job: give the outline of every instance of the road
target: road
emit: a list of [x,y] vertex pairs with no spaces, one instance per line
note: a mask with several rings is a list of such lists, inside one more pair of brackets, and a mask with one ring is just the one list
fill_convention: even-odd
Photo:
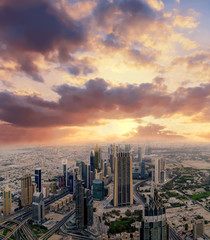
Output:
[[45,234],[40,238],[39,239],[43,240],[47,239],[57,230],[75,213],[75,210],[73,210],[68,214],[59,222],[54,226]]

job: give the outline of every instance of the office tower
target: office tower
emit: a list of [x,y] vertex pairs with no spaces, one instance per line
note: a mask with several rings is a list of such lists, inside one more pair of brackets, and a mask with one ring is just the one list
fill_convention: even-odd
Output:
[[151,147],[145,147],[145,155],[151,155],[152,154],[152,150]]
[[114,165],[116,158],[116,149],[115,145],[110,145],[112,146],[111,151],[110,157],[109,160],[112,174],[114,171]]
[[158,196],[158,192],[157,189],[154,189],[154,196],[149,199],[148,203],[145,204],[145,215],[140,228],[140,239],[145,240],[168,240],[169,238],[169,227],[167,223],[166,214],[166,210],[162,203],[162,199]]
[[203,219],[198,219],[200,220],[196,220],[193,225],[193,239],[195,240],[202,237],[204,234],[204,223]]
[[12,206],[11,191],[10,189],[7,185],[5,189],[3,192],[3,212],[4,216],[7,216],[11,214],[12,212]]
[[117,154],[117,158],[115,162],[114,177],[114,206],[121,206],[133,204],[133,191],[132,172],[132,159],[129,152],[126,153],[122,152]]
[[108,176],[107,175],[107,164],[105,159],[104,164],[103,170],[104,174],[104,177]]
[[58,184],[59,188],[60,188],[64,189],[66,185],[65,179],[66,178],[62,175],[58,177]]
[[34,222],[34,223],[39,224],[43,223],[44,221],[44,207],[43,194],[39,192],[35,192],[37,193],[34,193],[33,197],[32,210],[32,218]]
[[155,158],[155,184],[162,183],[164,183],[166,179],[166,173],[165,164],[165,160],[161,158],[157,158],[156,160]]
[[33,191],[33,187],[32,183],[31,176],[30,174],[28,174],[24,175],[21,179],[21,205],[24,207],[28,205],[32,204]]
[[74,178],[73,171],[69,172],[67,174],[67,186],[69,189],[71,194],[73,194],[74,190]]
[[68,186],[67,185],[67,161],[65,160],[63,160],[62,164],[62,168],[64,179],[65,186],[64,187]]
[[140,167],[141,165],[142,158],[141,153],[141,147],[138,147],[138,160]]
[[144,179],[145,177],[145,161],[142,161],[141,164],[141,178]]
[[91,171],[93,172],[94,178],[95,176],[95,157],[93,149],[90,154],[90,165]]
[[91,189],[91,182],[92,184],[91,179],[91,166],[90,165],[86,165],[87,167],[86,181],[87,182],[86,187],[87,189]]
[[95,170],[96,168],[99,172],[99,167],[100,169],[99,164],[99,149],[97,145],[97,143],[94,151],[95,153]]
[[130,144],[125,144],[125,152],[130,152],[131,148]]
[[102,201],[104,198],[104,182],[103,180],[95,179],[93,182],[93,199],[95,200]]
[[91,192],[91,190],[89,189],[85,189],[84,206],[84,226],[92,226],[93,224],[93,198]]
[[37,184],[36,183],[32,183],[33,191],[33,193],[37,192]]
[[75,211],[76,225],[79,230],[80,228],[80,230],[84,228],[84,184],[82,180],[78,179],[76,179],[76,183],[75,196],[75,206],[76,204]]
[[99,147],[99,166],[100,170],[103,170],[103,164],[102,151],[101,147]]
[[54,193],[56,192],[56,184],[57,183],[53,182],[51,184],[51,192]]
[[41,180],[41,169],[39,168],[40,169],[35,169],[35,183],[37,187],[37,192],[41,192],[42,191]]

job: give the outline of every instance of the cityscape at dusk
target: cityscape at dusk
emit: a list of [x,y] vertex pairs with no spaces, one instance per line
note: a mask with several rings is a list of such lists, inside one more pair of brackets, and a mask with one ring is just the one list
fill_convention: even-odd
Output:
[[170,240],[210,240],[210,32],[210,0],[4,0],[0,0],[0,240]]

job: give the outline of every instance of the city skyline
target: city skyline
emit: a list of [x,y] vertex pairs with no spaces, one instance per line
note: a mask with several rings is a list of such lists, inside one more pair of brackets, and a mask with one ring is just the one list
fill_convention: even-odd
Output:
[[209,117],[210,107],[210,84],[209,13],[210,1],[160,0],[55,0],[51,1],[41,0],[20,1],[10,0],[2,0],[0,4],[0,145],[35,144],[67,144],[113,142],[141,142],[146,141],[171,142],[208,142],[210,138],[210,121]]

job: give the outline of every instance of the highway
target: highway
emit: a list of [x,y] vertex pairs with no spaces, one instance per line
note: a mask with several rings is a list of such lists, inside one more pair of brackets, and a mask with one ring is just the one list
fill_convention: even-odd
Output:
[[47,239],[57,230],[75,213],[75,210],[73,210],[68,214],[59,222],[54,226],[45,234],[40,238],[39,239],[45,240]]

